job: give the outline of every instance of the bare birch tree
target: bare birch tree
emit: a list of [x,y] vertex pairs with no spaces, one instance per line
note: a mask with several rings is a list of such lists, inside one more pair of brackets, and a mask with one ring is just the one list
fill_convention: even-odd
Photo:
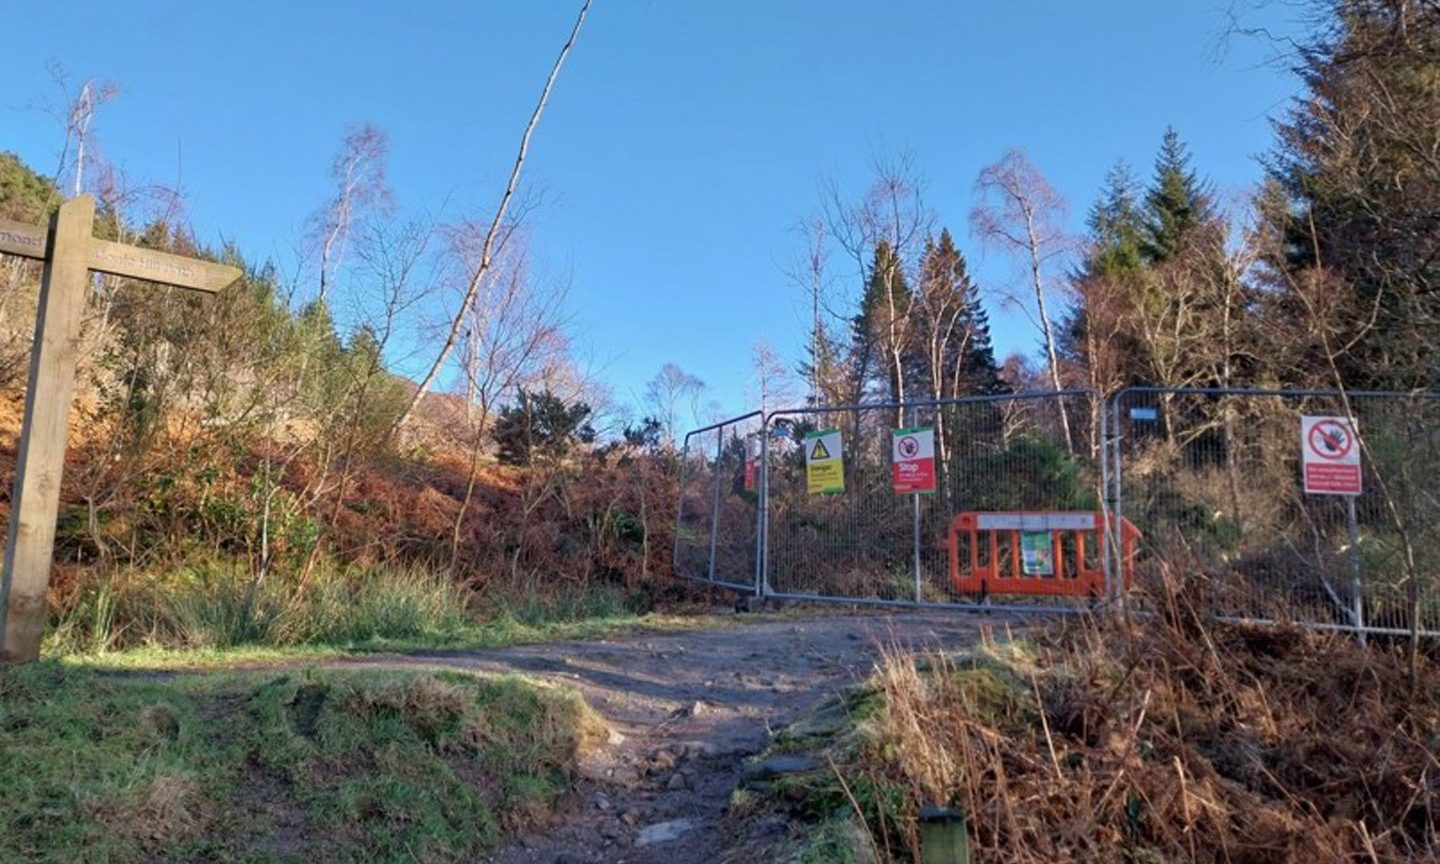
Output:
[[644,398],[645,406],[662,425],[667,445],[672,449],[677,445],[680,432],[681,408],[688,403],[692,422],[699,419],[699,401],[706,388],[704,381],[673,363],[665,363],[657,375],[647,383]]
[[[462,355],[465,378],[465,405],[469,451],[466,488],[452,524],[451,561],[457,558],[465,519],[472,504],[478,478],[480,461],[490,429],[490,420],[499,401],[554,375],[555,367],[565,359],[567,346],[563,330],[562,307],[567,292],[563,284],[547,285],[534,280],[523,244],[511,243],[496,268],[491,268],[471,309]],[[473,263],[483,239],[473,231],[456,237],[456,251],[463,261]]]
[[388,210],[392,198],[386,177],[386,156],[388,152],[388,141],[384,131],[367,123],[348,130],[341,151],[332,163],[330,174],[334,187],[334,198],[315,216],[319,259],[316,301],[325,302],[335,277],[335,272],[341,265],[352,225],[370,209],[383,213]]
[[434,382],[460,338],[482,282],[492,266],[509,208],[517,189],[532,138],[560,72],[578,37],[593,0],[584,0],[575,22],[550,71],[536,105],[522,134],[517,154],[499,203],[482,242],[478,259],[466,285],[459,305],[433,362],[421,380],[411,400],[396,421],[397,428],[404,424]]
[[[1021,151],[1010,149],[998,161],[982,169],[975,183],[976,203],[970,213],[972,229],[982,242],[1000,248],[1023,263],[1034,297],[1035,315],[1030,317],[1042,334],[1051,385],[1056,392],[1063,390],[1054,327],[1048,304],[1049,285],[1047,273],[1070,248],[1070,242],[1061,224],[1067,205],[1060,194]],[[1068,414],[1062,401],[1058,408],[1067,448],[1073,449],[1074,443]]]
[[[875,160],[876,178],[859,204],[847,204],[833,180],[826,187],[825,218],[830,234],[855,265],[863,291],[876,278],[884,298],[878,319],[868,322],[877,332],[865,336],[878,338],[896,402],[903,402],[908,394],[904,356],[910,345],[915,292],[902,292],[902,285],[909,282],[925,239],[930,235],[935,218],[923,199],[923,184],[907,155],[891,159],[883,158]],[[865,379],[869,373],[867,358],[861,358],[853,370],[856,377],[852,398],[855,403],[863,402]],[[876,251],[887,246],[894,255],[875,271]],[[903,425],[902,409],[897,409],[897,423]]]
[[64,128],[64,136],[54,180],[57,189],[62,188],[62,180],[69,171],[71,197],[77,196],[85,190],[84,175],[87,164],[91,127],[98,109],[119,94],[115,83],[91,77],[84,80],[78,91],[72,95],[64,70],[53,63],[50,68],[51,79],[62,93],[63,107],[48,110]]
[[794,392],[793,381],[788,368],[781,360],[777,351],[767,340],[756,340],[752,349],[751,362],[752,369],[751,390],[761,412],[771,410],[792,399]]

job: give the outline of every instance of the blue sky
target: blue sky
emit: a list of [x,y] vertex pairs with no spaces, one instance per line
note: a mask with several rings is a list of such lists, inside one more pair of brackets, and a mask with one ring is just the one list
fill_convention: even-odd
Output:
[[[806,337],[805,301],[784,272],[800,245],[791,227],[818,206],[818,180],[827,174],[858,195],[878,153],[908,152],[927,183],[927,199],[959,240],[984,288],[1000,289],[1013,275],[1006,260],[983,253],[966,228],[975,174],[1009,147],[1022,148],[1070,200],[1077,231],[1105,172],[1120,157],[1146,177],[1164,127],[1173,123],[1222,196],[1240,196],[1259,179],[1257,158],[1271,143],[1270,121],[1297,89],[1294,78],[1268,62],[1274,46],[1240,36],[1219,49],[1230,0],[1071,0],[932,2],[598,0],[541,124],[527,167],[526,186],[544,197],[529,219],[535,254],[547,272],[571,279],[570,310],[577,352],[623,401],[634,399],[664,362],[674,362],[710,383],[712,399],[737,412],[742,408],[753,342],[766,338],[793,364]],[[0,16],[26,28],[0,55],[0,144],[45,172],[54,166],[62,130],[38,105],[57,96],[46,65],[58,62],[75,81],[92,76],[115,81],[121,94],[101,113],[95,130],[106,156],[137,178],[172,182],[179,168],[194,225],[202,240],[232,239],[253,259],[287,260],[309,214],[327,197],[326,170],[349,123],[374,122],[391,138],[390,181],[401,209],[483,217],[493,208],[526,118],[579,2],[367,2],[251,0],[244,2],[0,2]],[[1035,349],[1037,337],[1021,315],[998,308],[990,293],[998,352]],[[1294,5],[1240,2],[1241,21],[1282,34],[1301,32]]]

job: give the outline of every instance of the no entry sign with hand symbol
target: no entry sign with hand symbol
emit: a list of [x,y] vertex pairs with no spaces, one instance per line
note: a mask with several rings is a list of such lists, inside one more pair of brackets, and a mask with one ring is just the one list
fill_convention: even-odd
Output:
[[892,484],[896,494],[931,493],[935,491],[936,481],[933,428],[916,428],[894,430],[892,437]]
[[1360,450],[1352,422],[1349,418],[1324,416],[1303,416],[1301,427],[1302,458],[1305,493],[1313,494],[1359,495],[1362,491],[1362,474],[1360,462]]

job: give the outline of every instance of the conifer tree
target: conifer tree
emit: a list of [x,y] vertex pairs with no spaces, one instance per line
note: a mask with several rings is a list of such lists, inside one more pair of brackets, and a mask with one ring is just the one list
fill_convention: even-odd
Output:
[[943,229],[937,240],[927,241],[920,268],[921,275],[909,364],[916,370],[915,380],[922,382],[930,398],[942,398],[1003,392],[989,331],[988,315],[981,304],[977,287],[970,278],[965,258],[957,248],[948,229]]
[[899,401],[906,395],[905,356],[909,342],[909,328],[913,297],[904,275],[902,264],[894,247],[887,240],[880,240],[875,247],[859,312],[852,321],[852,369],[854,389],[861,402],[873,378],[884,380],[892,401]]
[[844,404],[851,398],[847,388],[848,378],[842,344],[838,346],[823,321],[817,320],[812,338],[806,348],[806,359],[800,363],[796,370],[799,377],[812,383],[812,392],[808,398],[812,406],[817,407]]
[[1147,223],[1139,199],[1139,185],[1129,165],[1121,159],[1107,172],[1101,193],[1087,217],[1088,237],[1083,257],[1070,278],[1074,300],[1060,326],[1059,352],[1069,363],[1086,370],[1090,385],[1100,389],[1122,382],[1135,383],[1142,380],[1143,348],[1125,332],[1127,306],[1136,302],[1146,266]]
[[[1315,4],[1331,23],[1298,54],[1296,70],[1306,88],[1277,127],[1278,142],[1268,161],[1271,185],[1261,202],[1274,315],[1288,319],[1285,330],[1315,337],[1288,365],[1308,365],[1313,380],[1333,383],[1328,353],[1349,385],[1384,389],[1433,388],[1440,375],[1440,191],[1440,6],[1414,0],[1316,0]],[[1328,347],[1314,334],[1328,332]]]
[[1136,270],[1143,265],[1142,248],[1146,233],[1146,224],[1137,197],[1137,182],[1128,163],[1121,159],[1107,172],[1101,196],[1092,208],[1087,220],[1090,237],[1090,247],[1083,266],[1086,273],[1101,274]]
[[1213,220],[1215,216],[1212,192],[1190,167],[1190,155],[1174,128],[1167,128],[1157,160],[1152,184],[1146,195],[1142,247],[1143,255],[1149,263],[1159,263],[1173,258],[1180,253],[1184,244],[1194,229]]

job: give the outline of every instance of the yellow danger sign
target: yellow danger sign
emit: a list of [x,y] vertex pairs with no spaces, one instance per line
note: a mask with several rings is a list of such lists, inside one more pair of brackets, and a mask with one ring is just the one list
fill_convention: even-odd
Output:
[[844,493],[843,447],[840,429],[833,429],[808,433],[805,438],[807,493],[814,494]]

